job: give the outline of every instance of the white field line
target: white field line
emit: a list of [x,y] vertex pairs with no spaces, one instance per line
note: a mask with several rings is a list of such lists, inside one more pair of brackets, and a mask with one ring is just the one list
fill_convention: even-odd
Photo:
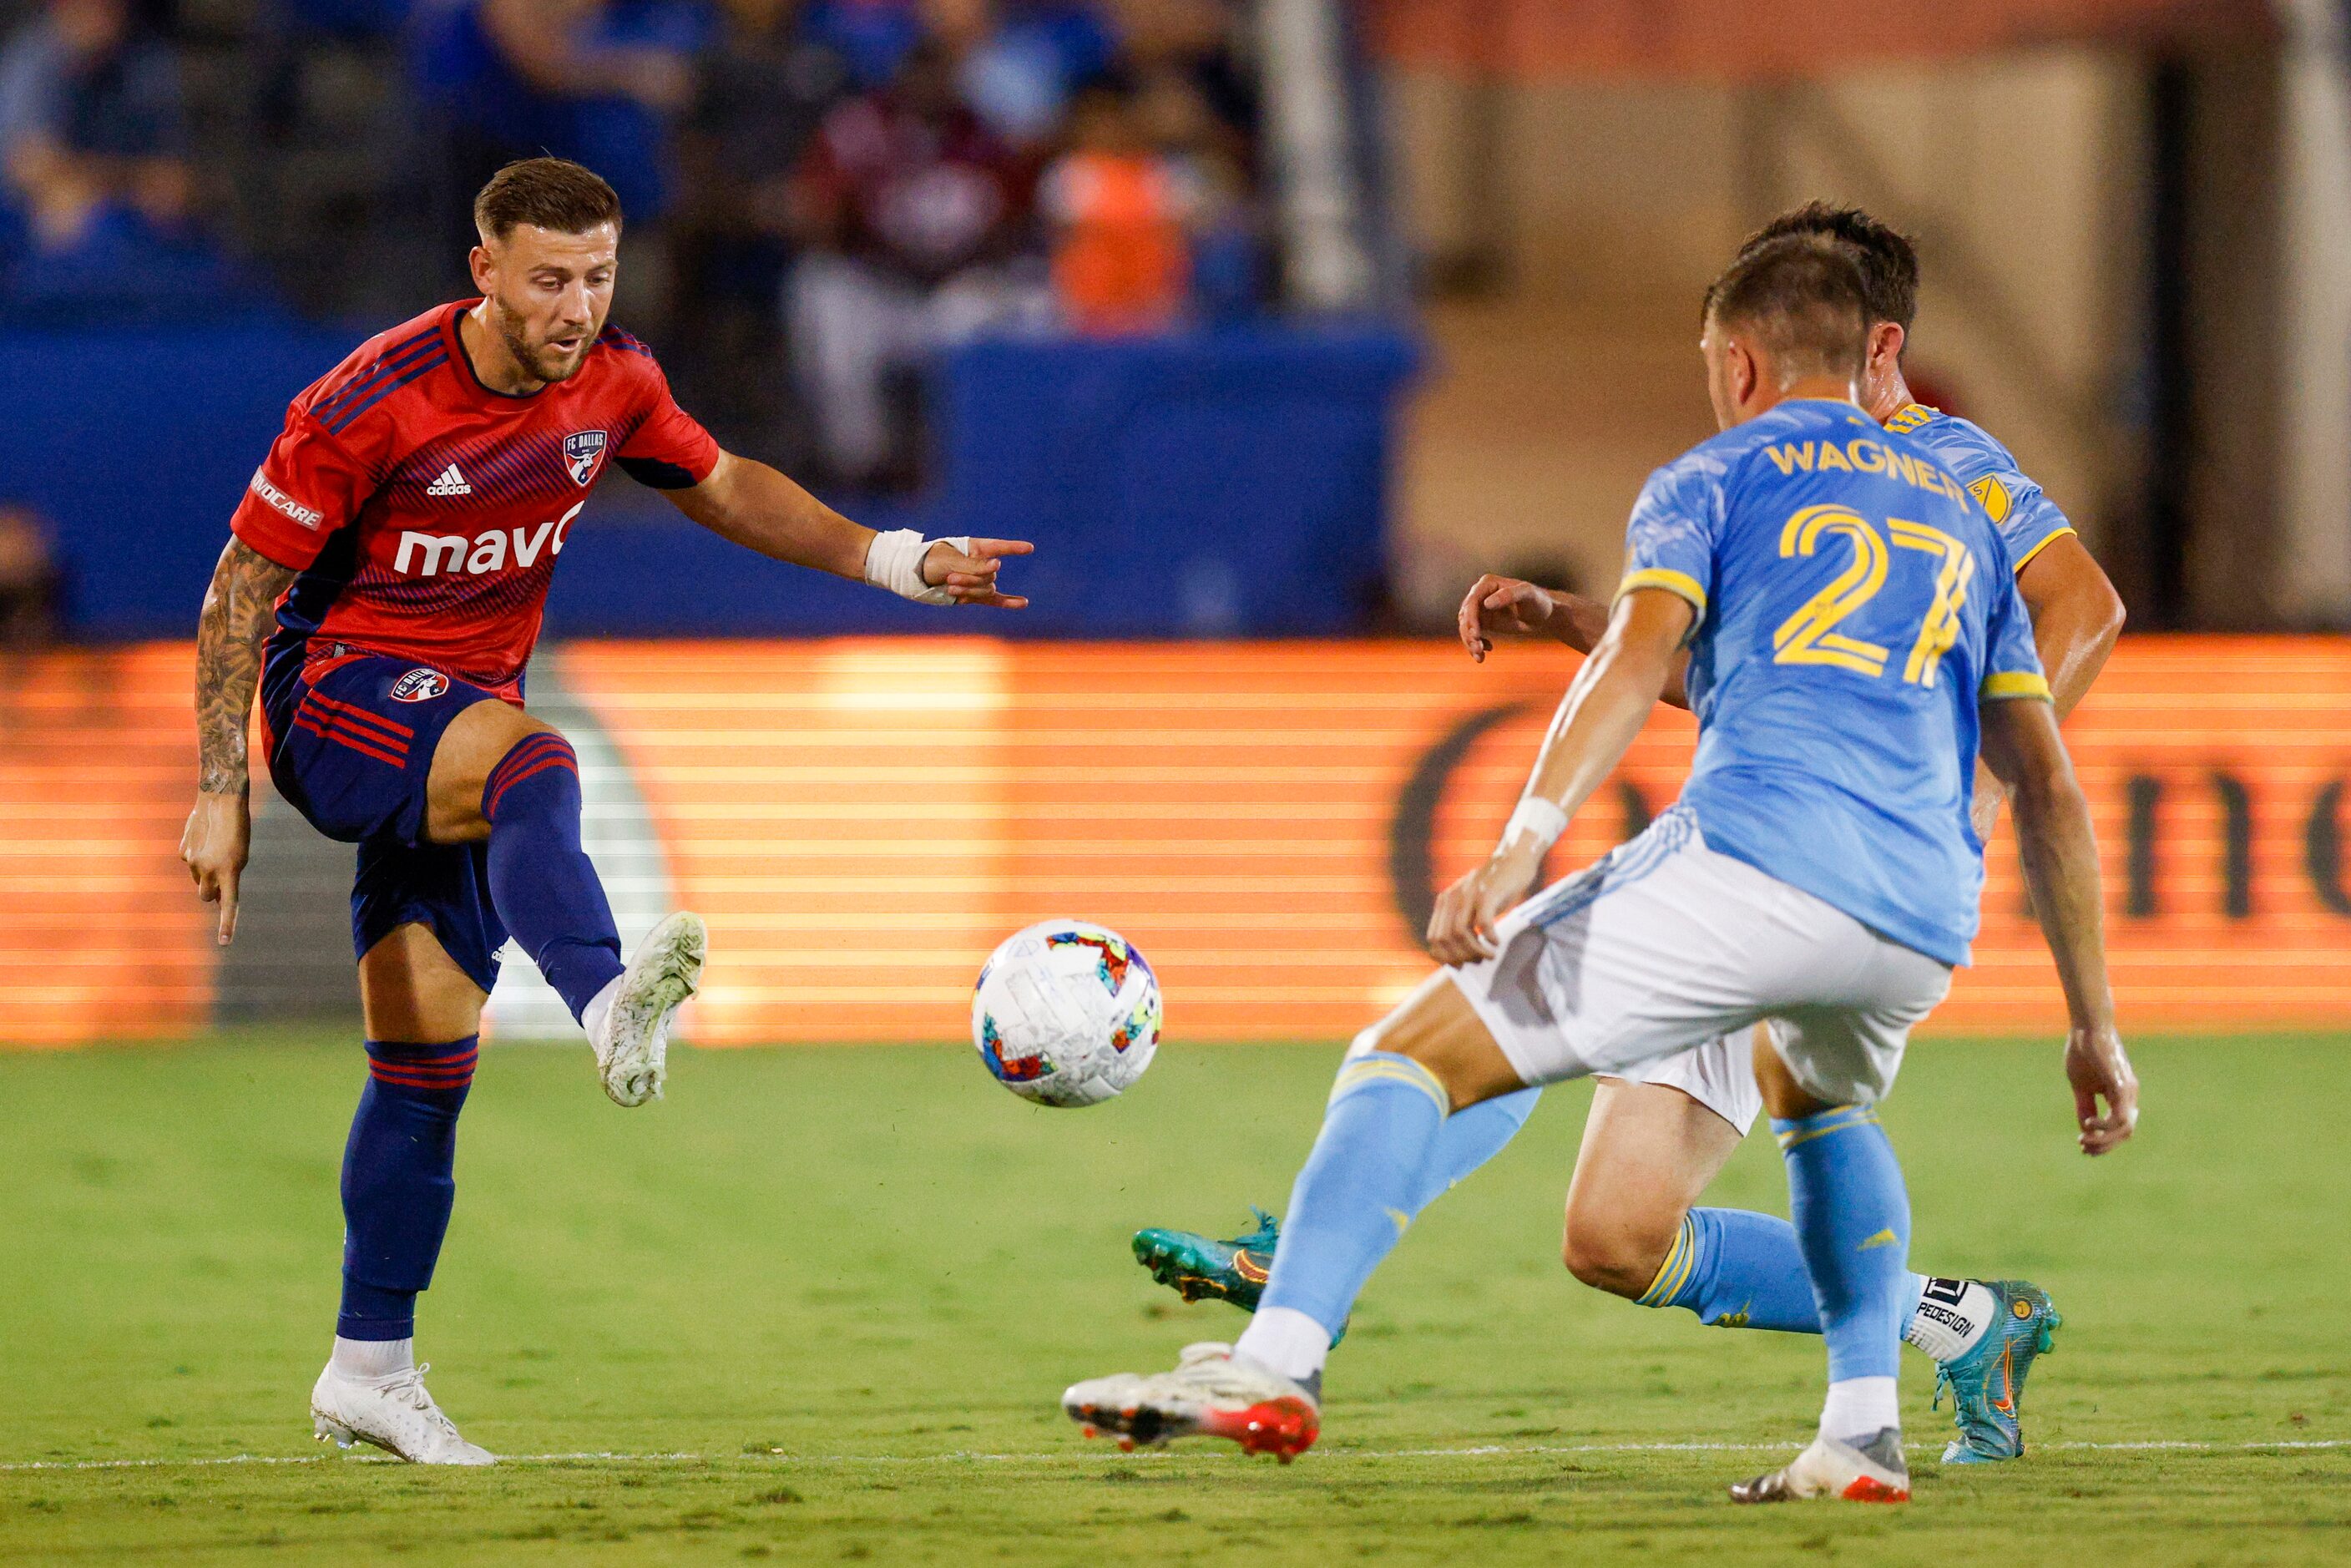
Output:
[[[976,1463],[1050,1464],[1169,1457],[1148,1449],[1123,1456],[1106,1447],[1083,1449],[1025,1454],[956,1451],[928,1455],[810,1455],[776,1449],[752,1454],[582,1452],[500,1456],[500,1463],[524,1465],[588,1462],[623,1464],[700,1463],[746,1458],[811,1465],[937,1465]],[[1663,1453],[1736,1453],[1783,1451],[1798,1446],[1792,1441],[1771,1444],[1683,1442],[1480,1447],[1395,1450],[1326,1449],[1327,1458],[1378,1460]],[[302,1466],[337,1462],[391,1464],[390,1456],[309,1455],[0,1462],[0,1473],[188,1469],[235,1466]],[[2351,1449],[2351,1438],[2219,1443],[2195,1440],[2074,1441],[2033,1444],[2032,1451],[2184,1452],[2245,1453]],[[1935,1451],[1943,1446],[1940,1440],[1907,1445],[1911,1451]],[[1194,1450],[1187,1457],[1211,1457],[1217,1450]]]

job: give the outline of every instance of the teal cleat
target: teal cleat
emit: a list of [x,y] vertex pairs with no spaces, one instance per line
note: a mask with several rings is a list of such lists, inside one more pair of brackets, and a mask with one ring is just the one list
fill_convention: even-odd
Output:
[[1217,1240],[1195,1233],[1154,1228],[1137,1232],[1133,1240],[1134,1255],[1159,1283],[1177,1291],[1186,1301],[1220,1299],[1254,1313],[1268,1279],[1279,1237],[1279,1224],[1268,1211],[1251,1206],[1258,1228],[1229,1240]]
[[1941,1458],[1945,1464],[1994,1463],[2019,1458],[2024,1451],[2021,1423],[2021,1403],[2025,1379],[2038,1356],[2052,1350],[2054,1333],[2064,1322],[2045,1292],[2026,1281],[1985,1281],[2000,1303],[1996,1318],[1975,1345],[1952,1360],[1938,1364],[1935,1406],[1938,1408],[1946,1390],[1952,1396],[1959,1437],[1950,1442]]

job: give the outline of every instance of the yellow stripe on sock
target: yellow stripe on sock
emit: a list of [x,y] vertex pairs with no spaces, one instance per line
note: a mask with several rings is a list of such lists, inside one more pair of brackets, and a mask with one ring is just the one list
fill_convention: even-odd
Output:
[[1778,1144],[1784,1150],[1810,1141],[1860,1126],[1877,1124],[1879,1118],[1875,1106],[1850,1106],[1839,1108],[1824,1114],[1839,1118],[1830,1124],[1800,1130],[1793,1129],[1777,1134]]
[[1692,1220],[1686,1215],[1677,1231],[1674,1241],[1651,1284],[1635,1303],[1646,1307],[1662,1307],[1673,1299],[1686,1281],[1694,1258],[1694,1248],[1691,1242]]
[[1332,1103],[1373,1081],[1386,1080],[1409,1084],[1429,1096],[1443,1115],[1451,1113],[1449,1092],[1423,1066],[1407,1059],[1374,1059],[1358,1061],[1344,1066],[1337,1077],[1331,1097]]

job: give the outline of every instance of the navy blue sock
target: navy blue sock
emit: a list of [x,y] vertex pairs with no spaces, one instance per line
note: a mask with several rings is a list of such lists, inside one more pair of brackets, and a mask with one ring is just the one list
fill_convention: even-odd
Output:
[[598,993],[622,971],[620,939],[606,894],[581,842],[582,800],[576,755],[568,741],[551,732],[538,732],[519,742],[488,774],[480,810],[491,826],[486,866],[492,900],[499,919],[578,1019]]
[[346,1225],[343,1297],[336,1333],[344,1339],[378,1341],[413,1338],[415,1296],[429,1286],[452,1211],[456,1124],[474,1075],[477,1054],[477,1036],[439,1045],[367,1041],[370,1071],[347,1143],[340,1186]]

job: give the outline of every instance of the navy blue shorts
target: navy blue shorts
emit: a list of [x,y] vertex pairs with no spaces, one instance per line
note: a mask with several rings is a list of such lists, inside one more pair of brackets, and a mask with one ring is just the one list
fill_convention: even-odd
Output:
[[476,702],[500,700],[485,689],[410,660],[291,642],[269,646],[260,686],[266,761],[277,789],[314,827],[331,839],[358,845],[351,915],[355,953],[360,957],[398,925],[418,922],[433,929],[444,951],[486,991],[493,987],[507,934],[491,904],[486,870],[486,844],[441,845],[424,841],[428,778],[436,746],[451,720]]

